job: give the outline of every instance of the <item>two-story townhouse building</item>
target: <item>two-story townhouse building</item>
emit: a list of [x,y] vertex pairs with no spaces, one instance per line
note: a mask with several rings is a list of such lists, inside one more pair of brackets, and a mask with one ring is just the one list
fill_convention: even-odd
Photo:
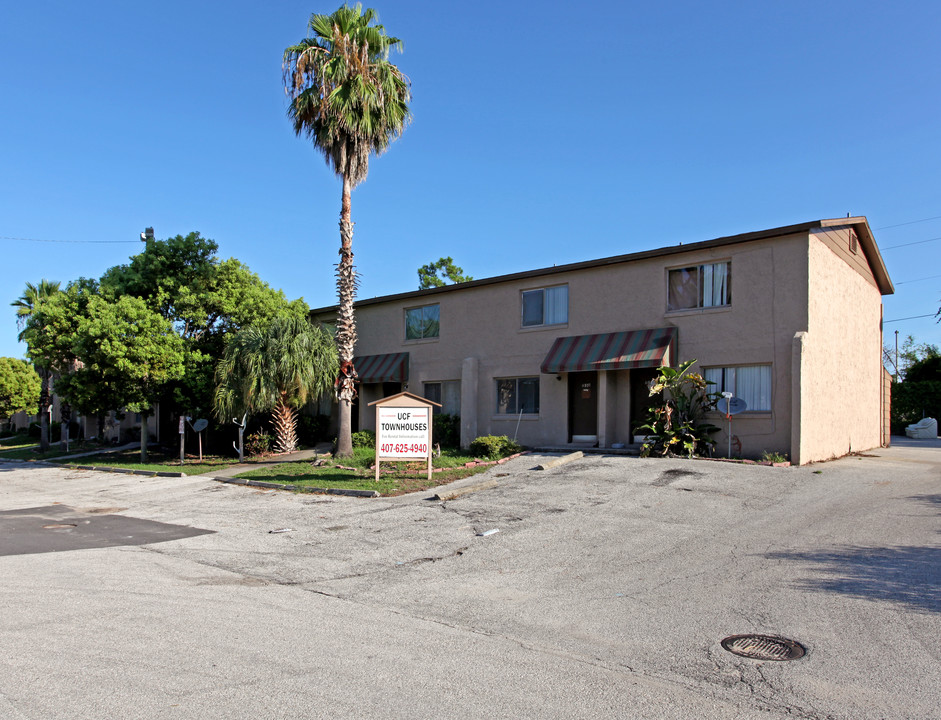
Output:
[[[786,453],[796,464],[825,459],[883,444],[887,401],[882,364],[882,296],[894,290],[866,218],[854,217],[812,222],[694,243],[505,275],[437,288],[362,300],[356,304],[358,335],[356,367],[362,384],[354,421],[361,428],[373,428],[367,403],[405,388],[441,403],[445,412],[460,414],[462,444],[484,434],[508,435],[529,446],[630,444],[649,403],[647,385],[659,366],[694,359],[705,378],[746,401],[747,410],[733,419],[736,448],[746,457],[769,451]],[[330,323],[336,308],[312,310],[316,318]],[[728,439],[725,428],[716,438],[721,449]],[[716,414],[715,424],[726,427],[724,419]]]

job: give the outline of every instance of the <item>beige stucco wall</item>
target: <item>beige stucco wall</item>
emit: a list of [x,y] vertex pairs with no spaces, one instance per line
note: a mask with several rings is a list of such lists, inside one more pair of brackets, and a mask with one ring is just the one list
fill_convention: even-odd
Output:
[[808,248],[809,261],[808,284],[808,331],[802,339],[801,364],[799,379],[800,427],[799,437],[794,438],[793,458],[801,463],[827,459],[880,446],[882,406],[881,321],[881,296],[873,281],[847,260],[846,253],[836,251],[849,245],[847,229],[834,228],[811,236]]
[[[540,374],[539,367],[556,337],[670,326],[678,327],[677,360],[697,359],[701,366],[772,364],[772,412],[737,415],[732,428],[746,456],[755,456],[766,450],[790,453],[791,403],[791,346],[794,333],[807,328],[807,233],[568,271],[360,306],[357,310],[359,339],[355,353],[360,356],[406,351],[410,353],[409,391],[422,395],[424,382],[462,380],[462,421],[469,433],[515,435],[525,445],[562,444],[568,442],[567,377]],[[732,263],[732,305],[727,307],[667,312],[667,273],[672,268],[731,259]],[[521,291],[564,283],[569,285],[569,323],[533,329],[521,328]],[[632,442],[628,424],[630,383],[628,371],[610,373],[605,382],[604,421],[598,432],[606,444]],[[540,414],[532,417],[508,417],[495,415],[495,378],[540,376]],[[407,341],[403,338],[405,309],[433,303],[440,304],[440,337],[431,340]],[[473,419],[466,417],[470,405],[477,404]],[[722,448],[727,438],[724,430],[717,438]]]

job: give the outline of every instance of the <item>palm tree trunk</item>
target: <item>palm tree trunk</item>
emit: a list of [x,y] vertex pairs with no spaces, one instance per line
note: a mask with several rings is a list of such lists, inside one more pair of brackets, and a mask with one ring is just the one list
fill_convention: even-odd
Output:
[[337,387],[337,396],[339,403],[337,457],[352,457],[351,407],[356,393],[354,381],[353,362],[356,334],[353,304],[355,299],[356,281],[352,248],[353,226],[351,219],[351,184],[349,178],[344,175],[340,224],[341,243],[340,258],[337,271],[338,310],[336,339],[341,372]]
[[40,451],[44,453],[48,452],[50,443],[49,440],[49,409],[51,404],[50,389],[50,374],[48,370],[41,370],[41,388],[39,402],[40,424]]
[[145,412],[141,412],[141,431],[140,436],[141,442],[140,455],[142,464],[148,461],[149,428],[148,424],[149,416],[149,411]]
[[297,412],[285,402],[286,397],[283,393],[273,411],[273,422],[276,435],[276,451],[283,453],[294,452],[297,448],[297,436],[296,432],[297,422]]
[[63,452],[67,451],[69,440],[69,428],[71,417],[71,405],[60,396],[61,403],[60,408],[61,429],[60,440],[60,447]]

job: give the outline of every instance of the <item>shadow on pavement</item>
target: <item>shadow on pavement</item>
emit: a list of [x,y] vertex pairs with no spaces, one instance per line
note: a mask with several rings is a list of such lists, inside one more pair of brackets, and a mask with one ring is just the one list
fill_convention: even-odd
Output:
[[797,583],[802,589],[840,594],[861,599],[899,603],[921,612],[941,613],[941,547],[918,546],[889,548],[845,546],[831,551],[805,552],[779,552],[766,554],[771,559],[795,560],[815,564],[821,577],[804,579]]

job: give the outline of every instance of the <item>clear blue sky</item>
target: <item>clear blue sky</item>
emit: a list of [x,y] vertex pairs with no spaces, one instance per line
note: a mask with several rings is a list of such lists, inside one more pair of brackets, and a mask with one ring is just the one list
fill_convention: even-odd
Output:
[[[477,278],[849,214],[868,216],[898,292],[884,300],[886,320],[935,313],[941,302],[941,135],[938,131],[941,3],[850,1],[611,3],[375,0],[383,24],[406,45],[393,59],[412,79],[414,122],[389,152],[372,162],[368,180],[353,192],[354,244],[363,298],[417,288],[416,268],[446,254]],[[12,307],[27,281],[97,276],[140,250],[139,232],[153,225],[159,238],[199,230],[274,286],[317,307],[335,302],[333,267],[337,257],[340,184],[307,142],[295,137],[286,118],[280,68],[283,48],[305,36],[309,13],[334,11],[339,2],[51,2],[5,3],[0,19],[0,355],[22,356]],[[886,324],[886,342],[894,341],[893,330],[941,345],[941,326],[931,317]]]

